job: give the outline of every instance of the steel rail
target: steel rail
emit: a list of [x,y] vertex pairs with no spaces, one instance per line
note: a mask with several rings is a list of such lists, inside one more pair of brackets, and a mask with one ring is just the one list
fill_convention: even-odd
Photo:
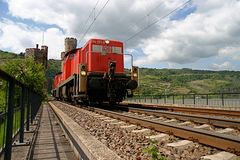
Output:
[[235,154],[240,155],[240,138],[236,136],[231,135],[227,135],[209,131],[198,129],[193,128],[185,126],[180,126],[168,123],[151,120],[143,119],[141,118],[128,115],[123,115],[123,114],[111,111],[103,110],[104,109],[93,108],[94,111],[101,114],[117,119],[144,127],[152,129],[160,132],[164,132],[179,137],[186,139],[187,139],[217,148],[235,153]]
[[128,111],[131,112],[139,113],[149,115],[160,116],[170,118],[174,118],[179,120],[196,122],[197,123],[206,123],[214,126],[223,127],[229,127],[233,128],[240,129],[240,120],[223,118],[224,117],[218,118],[220,117],[215,117],[203,115],[198,115],[190,114],[178,113],[166,111],[155,110],[143,109],[128,107]]
[[169,105],[147,104],[129,103],[124,103],[126,102],[120,104],[123,106],[133,107],[140,108],[149,108],[153,109],[166,110],[176,112],[180,112],[196,114],[213,115],[220,116],[233,117],[240,118],[240,111],[238,110],[227,110],[221,109],[203,108],[204,107],[200,108],[193,107],[175,106]]

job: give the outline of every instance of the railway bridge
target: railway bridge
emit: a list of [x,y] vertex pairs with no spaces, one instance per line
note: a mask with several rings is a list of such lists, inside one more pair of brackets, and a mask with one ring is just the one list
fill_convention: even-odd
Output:
[[23,84],[16,80],[11,76],[0,70],[0,89],[6,91],[6,94],[0,95],[4,102],[0,111],[0,158],[5,160],[14,159],[100,159],[150,159],[153,154],[164,159],[214,159],[218,158],[226,160],[239,159],[240,151],[240,111],[239,98],[232,100],[228,100],[229,95],[220,94],[219,99],[210,99],[210,95],[201,95],[201,101],[198,95],[190,95],[191,99],[185,95],[174,95],[163,97],[140,97],[129,99],[120,105],[110,106],[104,104],[100,106],[73,105],[68,103],[57,101],[51,99],[45,100],[39,95]]

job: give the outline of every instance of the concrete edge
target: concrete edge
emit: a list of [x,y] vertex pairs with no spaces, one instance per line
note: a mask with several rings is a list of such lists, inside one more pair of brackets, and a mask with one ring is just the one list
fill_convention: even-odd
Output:
[[171,106],[178,107],[188,107],[192,108],[191,107],[207,109],[214,109],[227,110],[231,111],[233,110],[240,111],[240,106],[232,106],[226,105],[222,106],[206,105],[201,105],[185,104],[177,104],[165,103],[167,104],[161,103],[156,104],[154,103],[140,102],[124,101],[123,100],[122,104],[141,104],[152,105],[161,106],[163,107],[171,105]]
[[107,160],[112,159],[117,160],[121,160],[121,158],[115,153],[103,144],[93,136],[75,122],[63,112],[59,109],[52,103],[48,102],[60,122],[60,124],[64,131],[66,136],[68,139],[73,149],[75,154],[78,159],[101,160]]

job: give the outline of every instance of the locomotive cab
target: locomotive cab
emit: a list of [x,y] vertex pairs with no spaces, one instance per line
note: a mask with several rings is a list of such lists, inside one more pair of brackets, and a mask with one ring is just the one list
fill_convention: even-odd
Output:
[[91,101],[108,101],[112,103],[115,102],[120,102],[126,97],[128,88],[131,91],[136,88],[137,81],[133,80],[128,76],[124,72],[124,63],[123,44],[122,42],[116,41],[110,40],[112,41],[106,40],[93,39],[89,41],[88,64],[88,95]]

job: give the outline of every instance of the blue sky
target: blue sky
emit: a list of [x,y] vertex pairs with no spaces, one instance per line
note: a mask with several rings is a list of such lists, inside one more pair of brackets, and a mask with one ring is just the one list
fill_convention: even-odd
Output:
[[0,0],[0,13],[1,17],[0,18],[3,19],[8,19],[15,22],[20,23],[26,24],[27,26],[32,27],[37,27],[42,30],[44,31],[45,30],[49,28],[55,27],[61,29],[63,31],[60,27],[56,26],[58,25],[44,23],[35,21],[31,19],[27,19],[18,17],[17,16],[13,16],[10,14],[9,13],[8,7],[8,3],[4,2],[6,1]]
[[1,17],[6,15],[6,14],[8,11],[8,7],[7,3],[1,0],[0,3],[0,13]]
[[182,20],[186,18],[186,17],[192,13],[193,13],[197,10],[197,6],[193,5],[195,4],[190,3],[190,4],[179,10],[174,14],[171,16],[170,15],[170,19],[171,21],[178,20]]
[[[162,2],[163,4],[156,8],[159,4],[159,0],[140,1],[134,0],[130,2],[126,0],[118,1],[110,1],[85,36],[81,38],[94,19],[93,15],[97,15],[106,2],[105,0],[101,0],[97,6],[94,13],[89,18],[88,23],[84,24],[86,21],[95,4],[95,0],[83,1],[73,1],[61,0],[61,2],[44,0],[40,2],[28,0],[23,1],[19,0],[0,0],[0,49],[11,51],[17,53],[24,52],[25,48],[34,47],[36,43],[42,44],[42,36],[44,31],[44,44],[49,46],[49,58],[60,59],[60,52],[64,50],[64,38],[71,36],[76,37],[82,44],[91,38],[100,38],[115,39],[124,41],[139,31],[152,21],[154,21],[175,9],[186,1],[182,0],[170,0]],[[227,2],[223,0],[216,1],[212,0],[200,1],[202,0],[194,0],[188,4],[175,12],[166,18],[160,20],[157,24],[142,32],[125,44],[127,53],[133,54],[135,59],[134,64],[142,67],[165,68],[184,68],[201,69],[224,70],[240,70],[240,48],[239,14],[240,6],[240,2],[236,0],[231,0]],[[144,17],[149,16],[148,22]]]

